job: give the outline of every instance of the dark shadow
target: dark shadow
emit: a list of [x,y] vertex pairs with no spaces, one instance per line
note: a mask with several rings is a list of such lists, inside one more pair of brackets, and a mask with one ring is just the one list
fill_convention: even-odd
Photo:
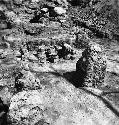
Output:
[[87,0],[88,1],[80,0],[70,0],[72,1],[67,1],[73,6],[74,6],[86,7],[86,5],[87,5],[89,1]]
[[[52,70],[53,68],[54,72],[48,72],[48,74],[52,74],[57,77],[61,77],[65,79],[72,84],[77,88],[82,87],[84,87],[84,83],[83,85],[84,81],[84,76],[82,73],[80,77],[80,75],[75,72],[77,71],[68,72],[61,74],[63,73],[60,73],[52,67]],[[31,71],[38,74],[40,73],[36,71],[35,71]],[[46,73],[45,71],[45,73],[41,73],[42,75]]]
[[113,37],[115,40],[119,41],[119,35],[118,34],[114,34]]
[[[64,78],[72,84],[77,88],[78,88],[86,92],[87,93],[92,95],[96,97],[104,103],[106,107],[110,109],[115,115],[119,117],[119,111],[108,101],[104,98],[103,97],[102,98],[103,94],[101,95],[97,95],[91,91],[86,89],[87,88],[83,86],[84,80],[84,75],[86,75],[81,72],[79,75],[76,71],[68,72],[64,73],[63,75],[58,72],[52,67],[53,68],[55,72],[47,72],[50,73],[58,77],[63,77]],[[107,94],[109,93],[106,93],[103,95]],[[37,73],[36,71],[35,73]]]
[[103,99],[102,95],[97,95],[89,90],[88,91],[85,87],[84,89],[83,83],[83,79],[82,81],[83,75],[82,73],[82,79],[79,75],[79,74],[76,73],[76,71],[71,71],[73,72],[68,72],[63,74],[63,75],[57,72],[49,72],[56,76],[65,78],[65,79],[74,85],[75,87],[80,89],[86,92],[87,93],[92,95],[96,97],[102,101],[105,105],[105,106],[111,110],[115,115],[119,117],[119,111],[108,101],[104,98]]
[[30,23],[39,23],[40,22],[39,19],[44,16],[41,14],[37,14],[39,15],[35,15],[30,21]]
[[61,74],[57,72],[49,72],[52,74],[56,76],[57,77],[62,77],[62,74]]
[[16,73],[15,76],[15,87],[17,91],[18,92],[22,91],[23,87],[24,86],[22,82],[19,81],[19,78],[20,80],[23,76],[24,75],[20,72],[18,73]]
[[[0,119],[0,125],[7,125],[8,124],[7,121],[7,114],[9,109],[8,105],[3,103],[2,99],[0,97],[0,116],[1,114]],[[4,113],[3,114],[3,112],[4,112]]]
[[[73,71],[71,72],[67,72],[63,74],[63,75],[58,73],[58,72],[53,73],[54,75],[63,77],[64,78],[72,84],[77,88],[84,90],[85,92],[94,96],[101,100],[106,106],[108,108],[117,116],[119,117],[119,111],[117,111],[117,109],[108,101],[104,98],[103,99],[102,95],[97,95],[89,90],[85,89],[84,86],[84,79],[86,74],[85,73],[81,71],[82,72],[77,71],[79,72]],[[106,93],[103,95],[107,94],[109,93]],[[117,93],[116,91],[115,93]]]
[[88,29],[90,27],[88,26],[87,26],[86,22],[82,22],[76,19],[76,20],[73,21],[73,24],[77,26],[83,27]]
[[0,20],[6,20],[7,18],[3,12],[1,10],[0,12]]
[[73,72],[67,72],[63,74],[63,77],[68,81],[73,84],[76,88],[80,87],[84,87],[84,78],[85,74],[82,72],[78,73],[75,71],[71,71]]
[[[61,74],[52,67],[52,70],[53,68],[55,72],[47,72],[50,73],[58,77],[63,77],[64,78],[72,84],[77,88],[82,90],[89,94],[90,94],[96,97],[104,103],[106,107],[110,109],[115,115],[119,117],[119,111],[108,101],[103,97],[102,98],[103,94],[101,95],[97,95],[91,91],[86,89],[87,88],[83,86],[84,80],[84,75],[86,75],[81,72],[79,73],[75,72],[77,71],[67,72],[62,75],[63,74]],[[103,95],[107,94],[109,93],[106,93]],[[37,73],[36,71],[35,73]],[[116,91],[115,93],[117,93]]]
[[27,30],[24,30],[24,33],[27,35],[33,36],[37,34],[35,33],[33,33]]
[[116,72],[111,72],[112,75],[117,76],[119,77],[119,74],[115,73]]

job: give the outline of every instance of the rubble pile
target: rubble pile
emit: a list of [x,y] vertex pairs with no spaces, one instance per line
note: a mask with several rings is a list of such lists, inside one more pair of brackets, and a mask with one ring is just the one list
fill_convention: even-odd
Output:
[[74,47],[69,46],[71,45],[65,44],[63,42],[63,44],[59,46],[60,45],[48,46],[50,47],[43,45],[37,45],[38,43],[35,45],[31,45],[29,44],[30,42],[26,44],[26,47],[24,47],[20,48],[17,52],[17,55],[15,50],[16,59],[20,58],[18,59],[22,60],[24,58],[30,61],[34,62],[38,62],[42,64],[43,63],[49,62],[52,63],[58,62],[60,58],[63,58],[65,60],[69,59],[70,60],[74,60],[75,58],[76,53],[75,49],[72,48]]

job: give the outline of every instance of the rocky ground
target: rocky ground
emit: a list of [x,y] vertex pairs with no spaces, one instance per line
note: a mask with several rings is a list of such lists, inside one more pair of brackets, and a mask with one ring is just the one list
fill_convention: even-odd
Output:
[[119,18],[118,14],[119,10],[119,0],[42,0],[1,0],[0,3],[0,125],[118,125],[119,123],[118,117],[119,117],[119,61]]

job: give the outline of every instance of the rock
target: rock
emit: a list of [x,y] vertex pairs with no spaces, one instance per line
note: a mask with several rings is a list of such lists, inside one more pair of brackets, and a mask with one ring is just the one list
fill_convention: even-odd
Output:
[[94,96],[80,89],[75,89],[72,85],[68,84],[65,80],[61,79],[54,81],[54,85],[53,83],[51,88],[51,86],[47,87],[43,90],[39,91],[39,90],[26,91],[20,92],[15,95],[12,97],[9,109],[9,119],[12,123],[22,125],[26,125],[30,124],[34,125],[39,124],[45,124],[60,125],[58,124],[66,125],[66,124],[70,125],[74,124],[75,125],[79,124],[83,125],[93,125],[97,124],[104,125],[118,125],[119,121],[115,114],[114,115],[110,109],[106,107],[106,106],[101,100]]
[[66,10],[61,7],[55,7],[54,10],[57,14],[62,15],[60,14],[65,14],[66,12]]
[[21,72],[17,73],[15,75],[15,88],[17,91],[18,92],[23,90],[23,86],[24,86],[22,82],[19,81],[19,78],[20,80],[23,76],[23,73]]
[[30,0],[34,3],[35,2],[39,2],[39,0]]
[[43,8],[40,10],[46,12],[44,13],[48,12],[48,8]]
[[41,83],[40,85],[40,81],[37,77],[36,79],[35,77],[30,71],[26,71],[24,74],[23,78],[19,79],[18,81],[22,83],[23,87],[23,90],[26,90],[31,89],[29,90],[41,89],[42,87]]
[[72,48],[69,44],[65,43],[64,44],[64,45],[66,48],[71,50]]
[[9,87],[3,87],[3,88],[0,92],[0,97],[2,100],[4,104],[9,105],[10,100],[13,95],[12,92],[11,94],[8,88]]
[[5,10],[6,10],[6,6],[4,5],[0,5],[0,10],[1,12]]
[[[6,86],[9,88],[3,90],[0,94],[2,99],[4,103],[8,103],[7,101],[11,100],[10,104],[9,113],[11,124],[16,125],[44,125],[48,124],[53,125],[97,125],[118,125],[119,123],[116,113],[111,110],[114,108],[110,108],[99,97],[102,92],[97,89],[92,88],[92,86],[98,87],[102,85],[106,67],[105,58],[103,61],[103,52],[101,53],[102,50],[97,46],[93,47],[89,44],[89,52],[87,49],[83,52],[82,56],[77,63],[77,77],[78,77],[77,84],[81,84],[81,81],[84,86],[91,86],[91,88],[87,87],[89,91],[95,94],[95,96],[90,94],[85,91],[74,87],[65,80],[60,76],[64,76],[63,73],[68,72],[74,75],[70,76],[75,80],[75,66],[76,62],[73,62],[72,48],[66,44],[64,46],[64,50],[60,48],[59,56],[64,59],[57,59],[55,64],[55,59],[58,53],[52,52],[47,54],[47,58],[45,54],[41,52],[38,53],[38,60],[36,57],[37,53],[33,53],[34,49],[37,51],[39,45],[44,44],[49,47],[52,44],[59,45],[62,41],[65,43],[70,43],[77,48],[78,45],[75,46],[75,38],[69,39],[71,34],[75,36],[75,32],[80,35],[83,41],[87,40],[87,44],[90,40],[87,35],[88,29],[93,34],[99,34],[100,38],[103,38],[102,32],[100,32],[100,26],[102,30],[105,29],[101,26],[106,24],[103,24],[99,26],[95,20],[98,20],[98,18],[94,18],[93,14],[93,8],[88,6],[80,11],[80,7],[73,7],[72,5],[76,6],[80,6],[84,2],[84,6],[89,2],[86,2],[90,0],[10,0],[4,0],[5,3],[11,4],[6,7],[0,5],[0,10],[4,13],[3,16],[0,12],[0,17],[3,17],[2,21],[8,20],[14,26],[8,29],[2,24],[4,31],[0,31],[0,33],[5,38],[4,40],[9,42],[10,46],[8,50],[10,50],[10,48],[19,50],[19,47],[24,48],[25,42],[31,41],[29,52],[22,50],[14,55],[5,49],[6,50],[0,50],[0,54],[4,51],[3,58],[0,65],[4,65],[3,70],[0,67],[0,79],[5,79],[0,81],[0,87]],[[13,86],[11,87],[7,81],[10,81],[12,77],[12,68],[8,72],[8,68],[12,63],[15,65],[20,65],[20,68],[25,69],[24,73],[15,78],[15,84],[14,81],[14,76],[13,79]],[[0,111],[0,125],[4,125],[7,123],[2,123],[1,118],[7,112],[3,111],[2,114]],[[114,71],[119,73],[119,66],[116,65],[111,68]],[[14,95],[10,95],[9,89],[13,89]],[[73,1],[67,8],[64,7],[69,3],[66,1]],[[73,21],[77,19],[76,23],[80,25],[74,26]],[[72,26],[77,27],[75,31],[72,31]],[[17,63],[13,63],[11,60],[17,59]],[[46,59],[49,58],[48,61],[53,63],[48,63]],[[44,65],[38,65],[39,62],[43,64]],[[2,72],[4,72],[4,77],[2,77]],[[78,32],[81,28],[82,33]],[[0,110],[5,108],[4,107],[0,107]],[[2,2],[3,0],[1,0],[0,4],[4,4]],[[108,24],[107,27],[113,27]],[[36,40],[38,44],[33,43]],[[38,78],[34,75],[38,74]],[[18,91],[14,91],[15,87]],[[68,61],[67,59],[72,59],[72,60]],[[19,59],[21,56],[22,60]],[[84,77],[79,77],[82,75]],[[57,80],[54,78],[57,77]],[[1,45],[1,49],[3,49]],[[31,51],[31,55],[29,54]],[[80,57],[78,54],[78,58]]]
[[83,51],[82,56],[78,61],[76,65],[77,73],[79,73],[79,79],[81,79],[81,84],[83,84],[87,86],[94,87],[98,87],[102,85],[103,84],[106,72],[107,63],[106,62],[105,54],[103,54],[102,47],[100,45],[96,44],[92,43],[94,44],[90,44],[88,48],[84,50],[84,53]]
[[118,75],[119,73],[119,65],[118,64],[114,66],[113,72],[117,73]]
[[86,5],[91,1],[89,0],[68,0],[69,3],[73,6],[79,6],[86,7]]
[[7,17],[13,21],[17,16],[15,13],[16,12],[10,11],[6,11],[5,14]]
[[37,59],[33,54],[30,54],[29,57],[30,60],[34,61],[38,61],[38,57]]
[[[21,125],[22,123],[25,124],[29,124],[29,123],[33,125],[35,125],[35,123],[36,123],[41,119],[43,118],[42,114],[44,107],[42,104],[43,100],[42,95],[36,90],[32,91],[28,91],[30,92],[25,91],[21,92],[14,96],[13,97],[11,100],[11,104],[9,108],[10,112],[9,111],[10,118],[13,122],[14,120]],[[16,110],[17,108],[17,112]]]
[[103,91],[102,90],[90,87],[84,87],[85,89],[89,91],[98,96],[102,95],[103,93]]

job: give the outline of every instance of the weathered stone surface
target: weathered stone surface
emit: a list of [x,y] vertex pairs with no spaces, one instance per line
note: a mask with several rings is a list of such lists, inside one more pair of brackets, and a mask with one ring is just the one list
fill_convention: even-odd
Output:
[[66,10],[61,7],[56,7],[54,8],[55,12],[57,12],[59,15],[67,13],[66,12]]
[[106,72],[106,56],[101,52],[103,51],[100,45],[96,44],[92,43],[94,44],[88,45],[90,46],[86,49],[84,51],[82,54],[82,56],[77,63],[77,73],[79,73],[79,76],[82,75],[82,84],[86,85],[87,86],[92,86],[97,87],[102,85],[103,84]]
[[24,90],[32,90],[41,89],[42,88],[42,84],[41,86],[39,78],[36,78],[34,74],[29,71],[23,71],[19,73],[15,78],[15,87],[17,91],[18,92]]
[[[113,90],[118,90],[119,86],[119,80],[118,75],[119,71],[118,60],[119,48],[116,43],[114,46],[109,42],[115,43],[112,40],[118,41],[118,18],[111,18],[118,15],[118,6],[114,5],[113,11],[110,11],[112,6],[110,6],[113,0],[109,0],[108,5],[104,5],[108,0],[104,0],[104,4],[91,3],[95,6],[88,5],[90,0],[17,0],[0,0],[0,18],[1,26],[0,37],[0,42],[9,43],[9,47],[0,46],[0,53],[2,58],[0,60],[0,96],[4,103],[8,105],[10,104],[9,110],[9,115],[10,125],[49,125],[47,124],[56,125],[99,125],[119,125],[118,117],[118,105],[115,104],[116,100],[118,103],[118,95],[116,97],[109,95],[110,98],[101,98],[103,91],[101,87],[100,90],[90,87],[83,87],[77,90],[63,79],[58,77],[64,77],[68,80],[73,79],[72,85],[74,80],[78,86],[74,87],[79,87],[81,83],[86,86],[101,86],[105,75],[105,68],[110,74],[106,73],[105,84],[105,88]],[[117,55],[112,57],[117,62],[105,62],[102,57],[104,53],[94,47],[89,46],[89,53],[87,49],[83,52],[81,59],[80,57],[83,50],[92,40],[93,39],[94,43],[98,43],[104,45],[107,39],[111,52],[116,47]],[[40,45],[44,49],[42,53],[37,53]],[[17,68],[19,64],[20,70],[16,70],[8,67],[16,66]],[[51,50],[48,55],[45,54],[46,51],[45,47]],[[77,68],[78,76],[75,72],[76,68],[76,62],[79,57]],[[3,26],[4,22],[12,25],[9,27]],[[59,59],[58,55],[58,50],[62,50],[59,53],[62,57]],[[4,119],[3,121],[7,122],[0,113],[0,119]],[[21,70],[25,70],[21,76],[19,74]],[[103,15],[109,18],[110,19],[99,17]],[[69,74],[73,74],[71,78],[67,78]],[[80,41],[83,46],[78,47]],[[100,38],[100,40],[96,42],[96,38]],[[29,47],[25,45],[27,41]],[[14,74],[18,74],[17,79]],[[74,49],[78,52],[73,53]],[[64,43],[64,46],[63,46],[59,43]],[[64,73],[68,74],[66,78]],[[117,26],[113,25],[114,21]],[[117,0],[113,1],[117,4]],[[108,16],[108,12],[112,15]],[[105,103],[107,99],[109,102]],[[1,124],[7,124],[5,123],[0,123]]]
[[41,124],[49,123],[47,124],[60,125],[58,124],[67,125],[65,124],[72,125],[82,124],[87,125],[93,125],[97,124],[104,125],[118,125],[119,121],[116,117],[98,98],[91,95],[82,90],[78,90],[73,87],[73,86],[66,83],[66,81],[63,82],[63,78],[61,82],[60,80],[56,85],[55,83],[51,88],[47,87],[43,90],[39,91],[40,90],[24,91],[19,93],[14,96],[11,100],[10,109],[9,107],[10,112],[9,113],[10,119],[13,123],[21,125],[22,124],[26,125],[30,124],[34,125],[40,123],[40,121],[45,122]]

